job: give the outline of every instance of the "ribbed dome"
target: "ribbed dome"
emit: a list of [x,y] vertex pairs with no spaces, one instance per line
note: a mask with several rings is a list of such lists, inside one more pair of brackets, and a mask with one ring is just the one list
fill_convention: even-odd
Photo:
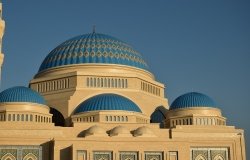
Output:
[[13,102],[28,102],[41,104],[45,104],[45,100],[44,99],[39,93],[29,88],[21,86],[18,86],[14,87],[7,89],[0,93],[0,103]]
[[170,107],[171,111],[173,109],[185,108],[194,107],[215,107],[216,109],[216,105],[214,101],[209,97],[208,96],[201,93],[194,92],[190,92],[180,96],[174,100]]
[[110,36],[98,33],[93,32],[93,33],[81,35],[68,40],[64,42],[57,47],[49,53],[42,63],[40,67],[39,72],[51,68],[68,65],[97,63],[100,64],[114,64],[125,65],[147,70],[148,69],[147,65],[143,59],[142,59],[141,55],[130,46],[122,41]]
[[77,113],[89,111],[110,110],[120,110],[137,112],[141,112],[140,108],[133,102],[130,100],[122,96],[114,94],[101,94],[90,98],[80,104],[77,108],[75,112],[76,113]]

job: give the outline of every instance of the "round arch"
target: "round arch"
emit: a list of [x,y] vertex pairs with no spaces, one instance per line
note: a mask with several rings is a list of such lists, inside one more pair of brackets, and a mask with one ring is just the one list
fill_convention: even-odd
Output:
[[56,126],[64,126],[65,125],[65,121],[64,117],[57,109],[50,107],[50,114],[54,115],[52,117],[52,121],[55,125]]
[[159,108],[158,106],[150,116],[150,123],[159,123],[161,128],[165,127],[164,126],[164,121],[166,118],[165,113],[166,115],[167,109],[163,106],[159,106]]

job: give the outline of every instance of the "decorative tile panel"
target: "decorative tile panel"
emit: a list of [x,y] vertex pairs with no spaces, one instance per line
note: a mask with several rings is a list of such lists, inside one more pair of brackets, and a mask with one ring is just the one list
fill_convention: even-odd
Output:
[[94,160],[112,160],[113,159],[112,156],[112,152],[95,152],[93,153],[94,155],[93,154]]
[[190,158],[192,160],[229,160],[228,148],[223,147],[213,148],[207,147],[209,148],[194,147],[189,151],[191,151]]
[[163,160],[163,152],[145,152],[145,160]]
[[120,152],[120,160],[138,160],[138,152]]
[[8,149],[7,148],[5,149],[1,149],[0,147],[0,158],[1,160],[3,156],[4,157],[6,154],[10,154],[13,155],[16,159],[17,157],[17,149],[10,149],[12,148]]
[[193,160],[196,160],[197,157],[201,157],[201,156],[205,158],[205,160],[209,159],[208,158],[208,150],[195,150],[192,152],[193,158]]
[[12,155],[16,160],[25,160],[31,158],[34,160],[42,160],[42,147],[40,146],[15,146],[3,145],[5,146],[0,146],[0,159],[1,159],[6,155]]

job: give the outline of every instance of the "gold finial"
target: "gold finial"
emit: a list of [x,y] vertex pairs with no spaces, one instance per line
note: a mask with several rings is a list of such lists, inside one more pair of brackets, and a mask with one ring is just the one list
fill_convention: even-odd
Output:
[[93,25],[93,33],[95,33],[96,27],[97,26]]

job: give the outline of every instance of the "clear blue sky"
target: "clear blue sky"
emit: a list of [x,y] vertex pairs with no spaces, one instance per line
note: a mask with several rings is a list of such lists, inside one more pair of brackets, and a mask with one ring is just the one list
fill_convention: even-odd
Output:
[[177,96],[190,91],[196,91],[204,93],[213,98],[219,105],[223,112],[223,115],[228,118],[228,124],[233,125],[244,129],[248,147],[249,146],[250,136],[250,121],[249,123],[250,105],[250,1],[237,0],[160,0],[156,1],[148,0],[83,0],[43,0],[39,1],[29,0],[3,0],[3,15],[6,22],[6,33],[4,39],[3,49],[5,54],[5,62],[3,68],[3,74],[2,89],[17,85],[27,85],[37,71],[42,61],[48,53],[60,43],[74,36],[87,33],[92,32],[92,26],[96,24],[96,31],[114,36],[130,44],[141,53],[149,65],[152,71],[160,82],[166,83],[166,95],[171,103]]

